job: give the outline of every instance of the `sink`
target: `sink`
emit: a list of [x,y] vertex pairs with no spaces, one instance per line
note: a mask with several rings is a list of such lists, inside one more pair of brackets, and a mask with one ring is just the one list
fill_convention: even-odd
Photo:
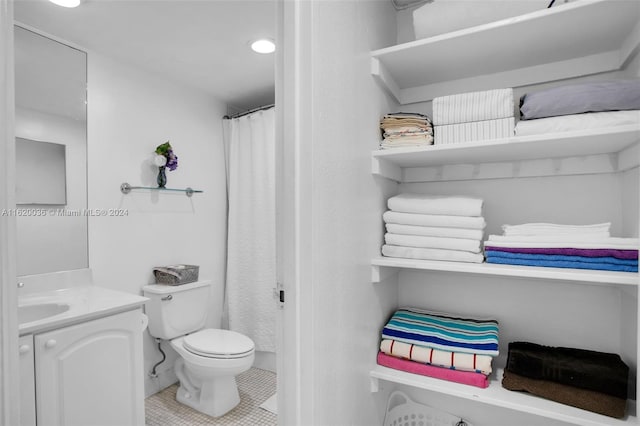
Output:
[[69,311],[70,306],[68,304],[60,303],[40,303],[36,304],[24,305],[18,306],[18,318],[19,324],[23,324],[40,320]]

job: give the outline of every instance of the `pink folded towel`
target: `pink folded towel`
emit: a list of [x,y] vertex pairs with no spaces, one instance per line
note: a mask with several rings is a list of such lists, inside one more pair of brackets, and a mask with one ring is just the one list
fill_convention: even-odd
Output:
[[379,352],[377,358],[377,362],[379,365],[407,372],[449,381],[478,387],[483,388],[487,388],[489,384],[488,376],[480,373],[471,372],[447,369],[447,368],[438,367],[398,358]]

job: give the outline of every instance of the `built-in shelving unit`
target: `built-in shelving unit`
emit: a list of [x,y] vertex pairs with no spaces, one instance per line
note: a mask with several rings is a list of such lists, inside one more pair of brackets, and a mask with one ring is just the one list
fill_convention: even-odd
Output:
[[640,123],[635,125],[528,136],[515,136],[510,138],[453,144],[433,145],[421,148],[401,148],[372,151],[372,174],[387,178],[400,182],[411,182],[516,177],[549,175],[620,172],[637,166],[640,161],[638,146],[640,142]]
[[390,275],[402,269],[449,272],[495,276],[563,281],[594,285],[618,285],[638,287],[639,281],[639,273],[610,271],[523,266],[485,263],[470,263],[439,261],[420,260],[384,257],[372,258],[372,282],[382,282]]
[[638,420],[635,416],[635,406],[629,401],[630,414],[627,419],[621,420],[597,414],[523,393],[506,390],[501,385],[503,370],[498,368],[493,374],[489,387],[484,389],[400,371],[378,365],[371,372],[371,383],[372,391],[378,391],[379,380],[401,384],[423,389],[495,406],[514,410],[582,426],[619,426],[631,424],[636,424]]
[[[435,97],[480,90],[531,85],[624,69],[640,47],[640,1],[580,0],[520,16],[371,52],[371,72],[385,90],[401,104],[429,101]],[[562,190],[553,188],[553,183],[567,181],[561,176],[616,175],[609,189],[620,196],[621,206],[607,205],[609,212],[626,211],[628,223],[635,221],[638,185],[636,171],[640,163],[640,127],[640,123],[632,125],[423,147],[372,151],[372,174],[414,189],[422,183],[431,189],[436,181],[457,189],[468,184],[477,192],[490,191],[520,183],[491,180],[527,177],[549,177],[549,191],[557,191],[555,199],[566,211]],[[519,292],[537,297],[538,302],[561,295],[560,301],[573,299],[574,294],[586,294],[580,314],[598,313],[597,321],[605,320],[615,328],[602,345],[612,352],[618,351],[629,360],[634,374],[638,360],[638,291],[640,277],[638,273],[419,260],[378,257],[371,260],[372,282],[397,282],[399,300],[418,300],[414,296],[438,298],[438,294],[429,293],[432,286],[440,291],[453,282],[457,289],[481,285],[474,278],[485,276],[508,278],[511,298]],[[495,366],[490,387],[483,389],[418,375],[376,365],[370,372],[372,391],[377,391],[380,381],[408,386],[581,426],[638,424],[634,400],[630,400],[627,419],[614,419],[527,394],[504,389],[501,384],[503,366]],[[493,296],[476,290],[485,304],[490,304],[504,324],[510,324],[509,337],[526,338],[536,324],[524,320],[509,322],[517,314],[493,302]],[[581,326],[571,323],[561,331],[546,328],[534,334],[544,342],[548,336],[558,341]],[[546,326],[560,322],[566,313],[561,304],[552,306],[545,313]],[[539,283],[549,281],[556,283],[557,294],[536,294]],[[493,209],[509,206],[509,199],[492,194]],[[618,305],[611,302],[603,309],[601,295],[624,301]],[[626,223],[626,232],[637,233],[637,225]],[[589,346],[593,341],[580,336],[576,342]],[[529,214],[521,209],[512,214],[518,219]],[[583,180],[592,184],[596,178],[584,176]],[[422,271],[418,274],[397,274],[403,271]],[[439,302],[450,303],[450,298],[439,298]],[[593,199],[586,204],[593,206],[599,200]],[[526,188],[541,188],[532,185],[529,179]]]
[[431,100],[435,97],[478,90],[507,87],[516,87],[616,70],[625,65],[640,41],[640,6],[637,1],[580,0],[516,17],[374,51],[372,55],[372,74],[401,105]]

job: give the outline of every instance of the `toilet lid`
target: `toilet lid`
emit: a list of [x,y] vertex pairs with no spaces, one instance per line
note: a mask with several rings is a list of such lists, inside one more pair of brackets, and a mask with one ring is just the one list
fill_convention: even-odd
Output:
[[217,329],[205,329],[195,333],[185,336],[183,340],[183,345],[185,349],[195,354],[207,357],[218,358],[239,358],[250,354],[254,349],[254,342],[246,336],[239,333],[227,330]]

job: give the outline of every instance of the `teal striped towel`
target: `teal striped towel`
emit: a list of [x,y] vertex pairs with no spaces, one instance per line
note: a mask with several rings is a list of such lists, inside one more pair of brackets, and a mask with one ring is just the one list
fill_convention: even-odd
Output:
[[464,318],[451,314],[421,310],[416,308],[403,308],[396,311],[383,329],[382,339],[392,339],[412,344],[448,351],[453,351],[494,356],[498,356],[498,321],[491,319],[482,319]]

